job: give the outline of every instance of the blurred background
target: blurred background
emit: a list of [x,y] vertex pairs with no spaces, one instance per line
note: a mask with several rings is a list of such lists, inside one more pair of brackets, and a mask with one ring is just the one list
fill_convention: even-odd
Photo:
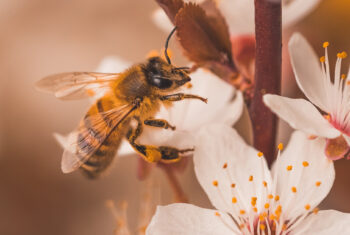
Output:
[[[162,48],[167,35],[155,26],[151,19],[151,13],[158,7],[153,0],[134,0],[60,0],[0,0],[0,70],[2,74],[0,81],[0,225],[0,234],[30,234],[73,235],[112,234],[116,224],[113,216],[104,204],[108,198],[116,201],[127,200],[129,204],[128,217],[131,229],[136,230],[140,204],[143,200],[142,192],[148,186],[136,178],[137,159],[133,157],[118,159],[108,175],[97,181],[90,181],[82,177],[79,172],[67,175],[61,174],[60,165],[62,150],[51,136],[53,132],[67,133],[75,127],[89,105],[88,101],[61,102],[52,96],[36,92],[33,87],[34,83],[44,76],[58,72],[75,71],[94,71],[102,58],[109,55],[117,55],[127,60],[137,62],[143,61],[149,51]],[[330,53],[335,57],[337,51],[350,50],[350,32],[347,27],[350,23],[350,2],[346,0],[324,0],[314,12],[285,33],[285,43],[292,31],[300,31],[323,53],[321,45],[322,41],[331,41]],[[323,203],[323,207],[350,212],[348,200],[350,196],[350,161],[342,160],[336,162],[337,179],[331,193]],[[190,201],[199,206],[209,206],[208,199],[196,181],[191,164],[180,178],[184,189],[188,194]],[[156,170],[152,176],[157,186],[152,193],[157,195],[157,203],[165,204],[172,201],[171,191],[162,172]],[[284,90],[289,96],[301,96],[296,87],[286,60]],[[281,138],[286,144],[290,128],[281,121]],[[175,51],[174,59],[177,64],[186,62],[173,42],[172,47]]]

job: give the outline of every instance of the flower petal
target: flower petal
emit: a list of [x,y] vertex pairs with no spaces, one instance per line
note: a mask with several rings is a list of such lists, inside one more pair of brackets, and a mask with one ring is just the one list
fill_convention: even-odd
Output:
[[292,127],[296,129],[301,130],[309,134],[324,137],[330,138],[334,138],[342,134],[330,124],[319,112],[311,103],[303,99],[293,99],[276,95],[268,94],[263,96],[263,99],[265,104],[275,113],[281,118],[287,122]]
[[291,3],[286,4],[282,7],[283,9],[282,20],[284,28],[292,25],[303,18],[310,13],[318,6],[321,1],[319,0],[306,0],[308,1],[302,0],[294,0],[292,1],[288,1]]
[[152,19],[155,24],[162,30],[167,33],[171,33],[170,32],[174,27],[172,23],[169,19],[165,12],[164,13],[163,9],[159,8],[160,9],[155,10],[152,15]]
[[117,56],[107,56],[105,57],[104,57],[98,66],[96,70],[97,72],[108,73],[116,73],[121,72],[133,65],[129,62]]
[[320,62],[318,57],[305,38],[299,33],[294,33],[292,37],[289,42],[289,51],[292,65],[296,80],[299,87],[304,93],[310,101],[316,105],[324,111],[328,112],[326,98],[325,94],[327,93],[324,83],[323,79],[326,79],[323,74],[321,68]]
[[319,235],[342,234],[350,234],[350,213],[343,213],[338,211],[332,210],[323,210],[325,211],[320,211],[316,214],[313,214],[309,216],[303,221],[293,230],[293,234],[313,235],[315,234]]
[[220,217],[214,214],[218,211],[197,207],[189,204],[178,203],[166,206],[158,206],[155,214],[146,230],[146,235],[165,235],[163,234],[172,235],[210,235],[215,234],[220,235],[241,234],[237,227],[229,216],[223,213],[220,213]]
[[333,184],[335,176],[333,162],[328,159],[324,154],[324,150],[326,142],[324,138],[318,138],[314,140],[310,140],[307,135],[299,131],[295,131],[292,135],[291,139],[286,149],[277,160],[273,167],[273,173],[275,184],[277,180],[276,194],[280,196],[280,202],[283,208],[282,211],[286,215],[288,220],[290,220],[305,213],[309,209],[316,207],[326,196],[329,192]]
[[[199,182],[207,194],[212,204],[219,210],[231,213],[234,216],[239,214],[239,210],[251,211],[251,197],[257,197],[257,209],[261,208],[267,196],[267,191],[263,184],[264,180],[270,186],[271,178],[264,157],[257,157],[258,151],[247,145],[234,129],[229,126],[216,124],[205,127],[200,130],[196,138],[196,142],[194,156],[194,163],[196,175]],[[233,205],[232,200],[234,196],[238,201]]]

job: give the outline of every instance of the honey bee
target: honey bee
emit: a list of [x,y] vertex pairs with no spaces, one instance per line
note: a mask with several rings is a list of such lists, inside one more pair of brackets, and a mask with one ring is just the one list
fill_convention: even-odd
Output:
[[[158,56],[149,58],[145,63],[137,64],[121,73],[113,73],[109,74],[92,72],[83,72],[63,73],[49,76],[39,81],[36,85],[38,90],[54,93],[57,98],[67,100],[91,97],[91,90],[97,91],[107,88],[107,92],[92,105],[72,135],[73,140],[72,147],[64,150],[61,165],[62,171],[67,174],[79,168],[88,178],[95,178],[108,168],[117,152],[123,138],[126,137],[133,149],[148,162],[156,162],[161,161],[167,163],[178,161],[184,154],[194,149],[179,149],[168,146],[145,145],[137,141],[143,130],[143,125],[175,130],[173,126],[165,120],[153,118],[159,110],[162,104],[169,108],[172,102],[188,99],[198,99],[207,103],[207,99],[192,94],[174,93],[191,80],[188,67],[176,67],[172,65],[168,53],[168,43],[176,28],[174,28],[166,40],[164,53],[165,60]],[[136,125],[131,124],[136,121]]]

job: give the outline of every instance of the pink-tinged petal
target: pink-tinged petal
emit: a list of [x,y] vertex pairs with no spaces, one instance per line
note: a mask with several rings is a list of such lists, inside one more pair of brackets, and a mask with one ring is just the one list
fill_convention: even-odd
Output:
[[[265,201],[267,191],[263,184],[265,180],[269,186],[271,181],[270,173],[263,157],[258,157],[258,151],[246,144],[236,131],[229,126],[216,124],[205,127],[200,130],[197,135],[194,156],[195,173],[199,182],[207,194],[213,206],[222,211],[228,212],[234,215],[239,215],[239,209],[247,211],[251,210],[251,197],[257,197],[257,208],[260,209]],[[233,205],[232,200],[234,196],[238,201]]]
[[[214,235],[230,235],[241,234],[240,231],[229,216],[224,213],[216,212],[218,211],[198,207],[188,204],[179,203],[177,204],[173,204],[166,206],[158,206],[155,214],[146,230],[146,235]],[[220,215],[216,215],[216,213],[220,213]]]
[[292,135],[287,148],[283,151],[276,161],[273,167],[273,173],[274,181],[277,182],[276,194],[280,196],[280,203],[282,207],[283,214],[285,215],[286,219],[291,220],[311,210],[319,204],[328,194],[333,184],[335,176],[333,161],[331,161],[324,155],[324,150],[326,142],[324,138],[319,138],[312,140],[309,139],[307,135],[299,131],[295,131]]
[[327,105],[326,97],[327,91],[324,81],[325,78],[322,72],[320,63],[319,58],[314,51],[305,38],[299,33],[294,33],[292,37],[289,42],[289,52],[293,69],[296,79],[298,86],[302,90],[309,100],[323,110],[327,112],[329,107]]
[[344,135],[342,135],[338,137],[333,139],[327,139],[325,151],[326,156],[331,160],[338,160],[344,157],[346,153],[350,150],[347,142],[343,136]]
[[286,121],[289,125],[295,129],[301,130],[309,134],[323,137],[332,138],[338,137],[341,133],[330,124],[311,103],[303,99],[293,99],[276,95],[268,94],[263,97],[264,103],[275,113],[281,118]]
[[308,1],[302,0],[292,0],[294,1],[289,1],[290,3],[284,5],[283,7],[283,11],[282,18],[283,26],[286,27],[290,26],[296,23],[303,18],[309,14],[318,6],[321,1],[322,0],[306,0]]
[[341,235],[350,234],[350,213],[343,213],[338,211],[332,210],[323,210],[325,211],[320,211],[316,214],[312,214],[305,219],[294,229],[292,234],[313,235],[326,235],[337,234]]
[[170,32],[174,27],[174,26],[166,14],[163,10],[164,9],[158,8],[160,9],[155,10],[152,15],[152,19],[155,24],[162,30],[167,33],[171,33]]

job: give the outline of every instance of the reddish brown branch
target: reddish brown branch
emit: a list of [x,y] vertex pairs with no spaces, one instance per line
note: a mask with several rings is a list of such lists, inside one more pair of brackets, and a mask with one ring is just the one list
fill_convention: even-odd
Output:
[[274,158],[275,148],[275,143],[277,128],[277,117],[263,104],[262,97],[264,93],[280,94],[281,72],[282,46],[281,19],[281,5],[280,1],[262,0],[255,0],[255,20],[256,42],[255,86],[254,91],[254,97],[251,104],[250,111],[253,127],[254,143],[254,147],[260,151],[263,152],[270,166]]
[[167,178],[175,196],[175,201],[178,202],[188,202],[187,196],[186,195],[181,187],[181,186],[177,179],[175,173],[174,175],[174,170],[170,165],[161,163],[157,165],[164,171],[164,172],[167,177]]

